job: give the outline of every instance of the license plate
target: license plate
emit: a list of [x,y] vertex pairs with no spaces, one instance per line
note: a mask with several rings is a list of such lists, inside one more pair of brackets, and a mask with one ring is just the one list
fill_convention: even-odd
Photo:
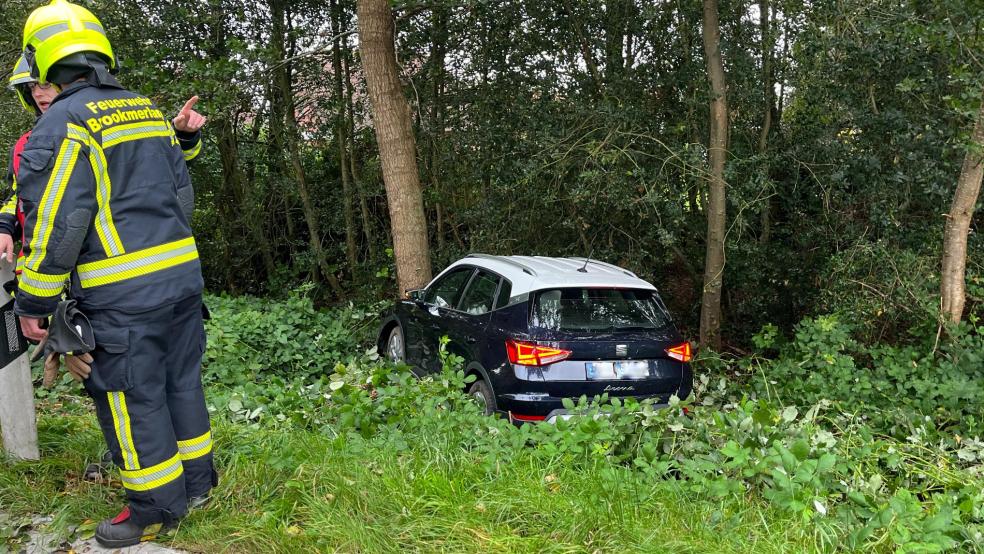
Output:
[[618,378],[615,370],[615,364],[612,362],[589,362],[585,363],[587,379],[592,380],[613,380]]
[[650,370],[648,361],[624,361],[615,363],[615,372],[619,379],[642,379],[648,377]]
[[593,380],[643,379],[649,376],[649,363],[646,361],[621,361],[619,362],[585,362],[587,380]]

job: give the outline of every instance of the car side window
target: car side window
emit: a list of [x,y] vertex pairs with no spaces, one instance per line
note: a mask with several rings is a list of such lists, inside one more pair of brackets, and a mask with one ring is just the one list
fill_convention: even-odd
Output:
[[427,288],[424,297],[424,303],[444,308],[453,308],[456,304],[462,290],[467,283],[469,278],[473,272],[473,268],[463,268],[452,271]]
[[467,290],[459,307],[460,311],[473,315],[480,315],[491,311],[496,297],[496,292],[500,278],[498,276],[485,271],[480,270],[472,280]]
[[511,282],[503,278],[495,304],[494,309],[499,309],[508,305],[511,294]]

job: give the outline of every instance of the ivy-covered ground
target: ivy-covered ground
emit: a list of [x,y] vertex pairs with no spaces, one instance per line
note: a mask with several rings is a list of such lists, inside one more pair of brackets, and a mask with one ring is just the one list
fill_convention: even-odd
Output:
[[[892,347],[859,345],[839,316],[804,320],[787,343],[768,327],[755,338],[761,354],[734,360],[706,354],[697,367],[697,396],[687,402],[689,412],[602,400],[578,404],[585,416],[553,425],[512,426],[505,421],[483,417],[461,392],[465,379],[450,356],[443,374],[422,381],[381,361],[366,347],[378,306],[318,311],[300,294],[283,301],[213,298],[205,374],[222,482],[211,505],[190,515],[163,543],[193,551],[272,552],[342,551],[753,552],[828,551],[921,552],[956,551],[984,552],[984,478],[982,329],[969,326],[938,343]],[[123,501],[118,481],[91,483],[80,480],[81,469],[101,453],[101,438],[87,402],[70,379],[49,392],[39,390],[41,463],[0,463],[0,505],[10,518],[0,522],[0,549],[18,550],[26,531],[9,523],[36,513],[54,516],[44,530],[71,539],[92,533],[92,522],[114,514]]]

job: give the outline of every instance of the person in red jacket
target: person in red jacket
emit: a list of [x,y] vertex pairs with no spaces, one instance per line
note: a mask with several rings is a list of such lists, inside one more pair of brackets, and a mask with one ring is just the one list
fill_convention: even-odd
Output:
[[[13,248],[15,236],[20,240],[24,221],[19,206],[16,193],[16,175],[19,169],[20,155],[30,135],[30,130],[16,142],[11,154],[6,176],[6,180],[15,192],[0,210],[0,259],[13,260]],[[30,75],[30,68],[25,58],[21,56],[14,68],[9,81],[10,88],[14,89],[23,107],[38,118],[43,114],[59,92],[49,83],[39,83]],[[18,264],[18,275],[22,264]],[[22,261],[23,253],[18,257]]]

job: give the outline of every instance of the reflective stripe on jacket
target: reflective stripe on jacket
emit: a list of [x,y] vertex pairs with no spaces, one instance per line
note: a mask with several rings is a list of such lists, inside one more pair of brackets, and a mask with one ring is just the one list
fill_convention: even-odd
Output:
[[201,267],[190,226],[193,194],[184,154],[170,123],[149,99],[115,86],[98,86],[83,81],[65,87],[39,121],[19,160],[18,191],[25,215],[25,263],[15,307],[18,314],[40,317],[52,313],[69,278],[72,295],[82,308],[111,309],[136,313],[181,300],[202,291]]

